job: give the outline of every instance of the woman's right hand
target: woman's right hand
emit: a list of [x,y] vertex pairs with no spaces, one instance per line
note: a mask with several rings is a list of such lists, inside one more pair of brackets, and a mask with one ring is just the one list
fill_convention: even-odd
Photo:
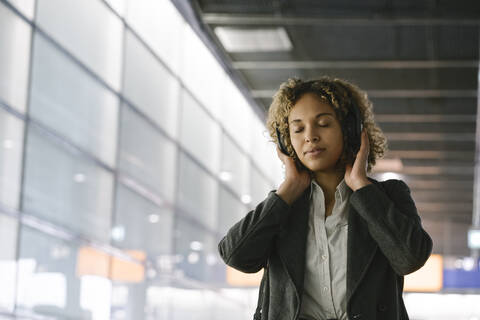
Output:
[[285,179],[279,187],[276,192],[287,204],[292,205],[296,199],[300,197],[306,188],[310,185],[311,181],[311,177],[309,171],[305,169],[298,169],[293,158],[282,153],[277,145],[276,151],[279,158],[285,166]]

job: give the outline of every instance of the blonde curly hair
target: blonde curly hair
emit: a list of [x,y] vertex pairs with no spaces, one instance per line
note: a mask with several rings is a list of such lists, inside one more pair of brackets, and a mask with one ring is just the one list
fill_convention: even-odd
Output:
[[350,111],[349,108],[357,106],[360,111],[363,124],[368,136],[370,145],[370,151],[368,157],[368,161],[367,172],[370,172],[377,159],[383,158],[387,150],[387,141],[382,131],[374,121],[373,106],[366,93],[353,84],[345,80],[325,76],[318,79],[306,81],[296,78],[291,78],[281,84],[273,99],[268,111],[266,125],[273,142],[278,144],[278,140],[276,132],[277,126],[282,136],[284,143],[291,157],[300,162],[295,152],[291,143],[288,121],[288,116],[298,100],[306,93],[314,93],[321,99],[332,106],[341,125],[344,139],[344,146],[343,151],[338,163],[340,168],[344,168],[347,163],[353,164],[353,148],[347,138],[344,121],[345,118]]

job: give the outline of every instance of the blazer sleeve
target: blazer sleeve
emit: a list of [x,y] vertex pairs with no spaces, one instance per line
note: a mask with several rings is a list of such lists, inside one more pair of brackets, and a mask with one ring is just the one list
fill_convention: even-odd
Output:
[[257,272],[265,266],[271,249],[273,245],[275,236],[279,233],[288,216],[291,207],[273,191],[270,191],[266,199],[260,203],[242,219],[230,228],[218,245],[220,255],[226,264],[242,272],[251,273]]
[[366,221],[370,234],[374,239],[396,273],[400,275],[405,275],[415,271],[422,267],[430,256],[432,249],[432,240],[423,228],[414,202],[410,194],[410,189],[403,181],[391,179],[382,183],[385,191],[374,183],[368,185],[353,192],[350,199],[350,203],[362,218]]

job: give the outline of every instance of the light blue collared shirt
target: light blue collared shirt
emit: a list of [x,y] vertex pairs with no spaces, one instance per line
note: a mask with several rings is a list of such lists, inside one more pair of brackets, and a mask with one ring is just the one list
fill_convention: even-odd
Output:
[[342,179],[335,191],[335,203],[331,215],[325,218],[325,198],[322,188],[312,179],[310,198],[310,205],[306,252],[304,288],[300,313],[301,318],[316,320],[320,320],[333,318],[341,320],[347,320],[346,305],[346,275],[347,253],[348,221],[348,201],[352,191]]

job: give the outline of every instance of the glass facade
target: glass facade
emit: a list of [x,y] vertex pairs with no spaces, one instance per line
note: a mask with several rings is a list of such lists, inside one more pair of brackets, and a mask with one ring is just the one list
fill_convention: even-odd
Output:
[[168,0],[1,0],[0,6],[0,174],[0,319],[193,319],[247,319],[251,318],[256,302],[256,287],[240,288],[228,284],[226,267],[217,253],[217,243],[230,226],[262,200],[280,181],[282,173],[273,145],[267,141],[264,125],[211,53]]

